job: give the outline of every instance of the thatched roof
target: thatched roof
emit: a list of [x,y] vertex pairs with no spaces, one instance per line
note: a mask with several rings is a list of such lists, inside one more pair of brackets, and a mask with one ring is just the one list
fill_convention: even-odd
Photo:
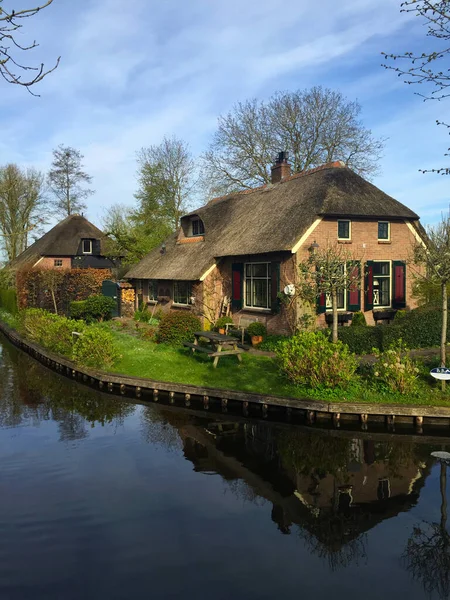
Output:
[[127,273],[127,278],[197,280],[219,257],[265,253],[279,251],[291,251],[300,238],[318,217],[360,217],[378,219],[403,219],[418,221],[418,215],[339,162],[292,176],[278,183],[212,200],[186,217],[197,215],[203,220],[205,228],[204,242],[188,244],[177,244],[176,234],[167,240],[165,254],[161,254],[159,248],[152,251]]
[[77,255],[81,239],[93,239],[100,240],[101,247],[106,237],[104,233],[84,217],[80,215],[70,215],[60,222],[30,246],[22,253],[7,265],[7,268],[15,269],[19,269],[26,265],[32,266],[41,258],[46,256],[57,257],[68,257]]

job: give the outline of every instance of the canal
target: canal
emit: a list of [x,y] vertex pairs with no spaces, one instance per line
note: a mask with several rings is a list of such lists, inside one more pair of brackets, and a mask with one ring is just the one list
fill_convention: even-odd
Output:
[[49,371],[0,337],[0,599],[5,600],[43,600],[156,598],[223,599],[309,598],[313,599],[448,598],[450,591],[450,549],[447,468],[429,455],[436,450],[450,450],[447,440],[393,435],[326,431],[233,418],[229,415],[191,413],[187,410],[155,405],[138,405],[96,392]]

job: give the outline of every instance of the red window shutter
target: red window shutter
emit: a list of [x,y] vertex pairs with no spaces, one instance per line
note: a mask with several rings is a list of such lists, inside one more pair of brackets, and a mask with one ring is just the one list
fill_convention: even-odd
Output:
[[233,263],[232,266],[232,307],[237,310],[242,309],[243,300],[242,296],[243,292],[243,271],[244,267],[243,263]]
[[355,312],[361,310],[361,303],[360,280],[360,263],[358,262],[356,263],[350,263],[347,265],[348,273],[348,277],[352,283],[349,288],[348,292],[347,307],[349,311]]
[[317,312],[318,314],[325,313],[326,311],[326,295],[327,294],[323,293],[318,297],[317,302]]
[[365,310],[373,310],[373,261],[367,261],[366,266],[364,287],[365,289],[365,300],[364,304],[365,306]]

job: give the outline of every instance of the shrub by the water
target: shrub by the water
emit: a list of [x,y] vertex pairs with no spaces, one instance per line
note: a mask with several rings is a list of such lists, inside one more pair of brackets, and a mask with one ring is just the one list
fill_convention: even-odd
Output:
[[82,321],[78,321],[50,313],[42,309],[26,309],[20,313],[20,328],[26,337],[47,349],[53,352],[71,357],[73,340],[72,332],[82,332],[86,326]]
[[160,343],[168,343],[174,345],[182,345],[183,342],[188,341],[193,341],[194,337],[194,332],[202,330],[200,319],[190,312],[181,312],[173,311],[163,315],[159,325],[157,336],[157,341]]
[[346,387],[350,382],[357,368],[357,362],[355,356],[350,352],[348,347],[340,341],[333,344],[323,332],[302,332],[295,335],[286,341],[279,344],[276,349],[278,361],[281,369],[290,380],[296,384],[305,385],[315,388],[321,386],[329,388],[338,387]]
[[85,329],[82,335],[78,337],[73,345],[72,356],[74,360],[82,365],[95,368],[106,368],[111,367],[120,356],[115,346],[113,336],[109,331],[97,326],[92,326]]
[[110,319],[113,311],[116,307],[116,302],[111,298],[100,295],[89,296],[86,300],[70,302],[70,316],[75,319],[82,319],[88,323]]
[[15,316],[18,312],[17,294],[15,289],[11,288],[9,289],[0,289],[0,307],[9,313]]
[[419,370],[414,362],[407,354],[408,348],[400,338],[388,349],[382,352],[376,350],[377,360],[373,367],[374,377],[391,391],[406,394],[414,393],[417,389],[417,378]]

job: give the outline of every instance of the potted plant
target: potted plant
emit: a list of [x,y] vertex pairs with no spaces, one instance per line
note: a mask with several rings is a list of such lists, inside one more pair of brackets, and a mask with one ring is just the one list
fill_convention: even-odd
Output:
[[226,333],[226,326],[227,324],[231,324],[233,323],[233,319],[231,317],[227,316],[223,316],[218,319],[217,320],[215,324],[215,328],[219,333],[224,334]]
[[253,322],[248,326],[247,331],[251,339],[252,346],[256,346],[262,342],[264,337],[267,333],[266,327],[262,323],[258,322]]

